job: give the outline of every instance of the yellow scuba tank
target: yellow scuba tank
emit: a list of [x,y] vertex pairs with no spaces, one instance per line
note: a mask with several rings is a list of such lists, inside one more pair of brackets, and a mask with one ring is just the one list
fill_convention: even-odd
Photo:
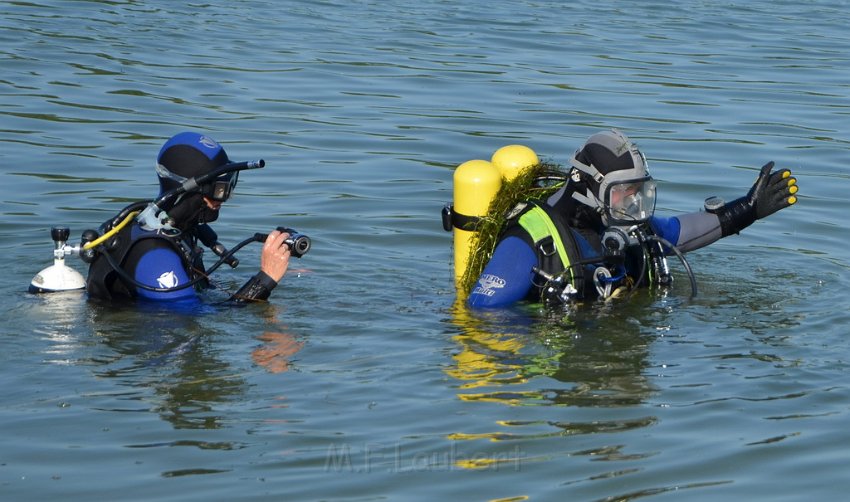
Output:
[[453,204],[447,204],[443,211],[443,226],[446,231],[453,230],[454,250],[454,268],[455,286],[459,288],[467,268],[471,251],[476,245],[476,227],[480,219],[487,215],[492,202],[502,187],[503,180],[511,180],[526,168],[539,163],[537,156],[530,148],[519,145],[508,145],[497,150],[489,161],[477,159],[465,162],[456,168],[453,178],[454,187]]
[[507,145],[497,150],[491,157],[491,162],[499,171],[504,181],[511,181],[529,167],[539,164],[539,160],[537,155],[531,148],[521,145]]
[[468,259],[475,235],[474,229],[479,219],[487,214],[490,203],[501,187],[502,180],[499,171],[491,162],[484,160],[470,160],[462,164],[455,170],[453,178],[454,187],[453,204],[451,211],[451,226],[453,230],[455,285],[457,286],[466,269]]

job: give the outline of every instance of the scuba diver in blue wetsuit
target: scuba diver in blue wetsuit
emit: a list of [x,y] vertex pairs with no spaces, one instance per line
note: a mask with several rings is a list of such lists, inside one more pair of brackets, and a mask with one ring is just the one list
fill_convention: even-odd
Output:
[[[156,168],[160,186],[160,197],[154,201],[143,201],[132,204],[101,226],[100,232],[88,231],[91,235],[83,234],[83,242],[91,241],[121,225],[125,225],[104,243],[80,256],[90,264],[86,285],[88,296],[95,299],[135,298],[159,301],[181,301],[197,302],[197,291],[210,286],[202,259],[201,242],[222,257],[217,266],[224,262],[234,266],[239,262],[231,257],[236,248],[228,252],[218,243],[216,233],[207,225],[217,220],[220,207],[230,196],[238,178],[239,170],[262,167],[265,162],[231,163],[223,147],[207,136],[193,132],[184,132],[171,137],[159,151]],[[236,302],[267,299],[287,271],[291,254],[300,255],[297,250],[293,252],[292,230],[279,228],[266,235],[260,234],[244,242],[264,241],[259,272],[248,280],[230,299]],[[307,250],[301,246],[301,254]]]
[[[545,303],[566,303],[574,300],[604,298],[651,283],[666,285],[672,281],[665,256],[675,252],[691,272],[682,254],[708,245],[723,237],[738,233],[755,221],[796,203],[797,181],[787,169],[773,171],[773,161],[766,164],[746,196],[727,203],[715,198],[707,198],[704,211],[667,218],[654,215],[656,182],[649,175],[646,159],[634,143],[619,131],[611,130],[592,135],[572,158],[567,182],[544,202],[521,203],[509,215],[506,227],[467,301],[471,307],[503,307],[525,299],[541,300]],[[692,287],[696,290],[691,273]]]

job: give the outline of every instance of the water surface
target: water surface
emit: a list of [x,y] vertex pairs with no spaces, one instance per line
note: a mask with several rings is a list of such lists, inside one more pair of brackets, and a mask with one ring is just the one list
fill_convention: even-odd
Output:
[[[844,2],[571,2],[425,2],[230,2],[226,5],[164,2],[7,2],[0,9],[0,154],[4,177],[0,201],[0,246],[10,264],[3,289],[0,493],[5,498],[232,500],[621,500],[686,496],[689,500],[841,498],[847,491],[848,342],[848,255],[846,244],[848,40]],[[673,262],[678,281],[667,293],[646,291],[622,303],[587,305],[568,315],[525,307],[475,316],[454,302],[450,234],[441,231],[438,210],[451,199],[453,167],[512,143],[527,144],[543,158],[562,163],[593,131],[619,127],[639,143],[659,184],[659,213],[696,211],[709,194],[731,199],[743,195],[767,160],[793,170],[802,189],[799,204],[688,257],[701,291],[691,300],[683,268]],[[78,294],[31,296],[25,290],[33,275],[51,262],[50,226],[67,225],[76,237],[132,201],[154,196],[154,158],[165,138],[184,129],[202,130],[221,141],[234,160],[265,158],[266,169],[245,173],[215,228],[227,245],[284,223],[312,236],[315,248],[290,271],[268,305],[187,313],[100,306]],[[221,290],[234,290],[258,268],[258,245],[240,252],[240,268],[220,271]]]

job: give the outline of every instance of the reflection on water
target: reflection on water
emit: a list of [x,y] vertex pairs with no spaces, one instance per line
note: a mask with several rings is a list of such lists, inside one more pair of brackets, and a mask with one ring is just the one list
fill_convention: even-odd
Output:
[[[497,441],[622,431],[649,426],[657,422],[653,416],[607,420],[594,416],[593,420],[569,419],[563,408],[608,408],[637,406],[653,393],[653,389],[645,374],[650,339],[641,328],[641,321],[631,317],[635,310],[613,310],[601,304],[576,308],[568,314],[539,311],[532,307],[494,312],[471,312],[462,305],[455,305],[452,310],[452,323],[460,330],[453,338],[459,348],[453,355],[454,364],[445,372],[460,382],[458,397],[461,401],[497,403],[509,406],[549,407],[560,410],[541,420],[497,420],[503,430],[483,433],[454,433],[449,436],[457,440],[487,439]],[[634,305],[638,310],[645,305]]]
[[[256,309],[262,312],[262,316],[267,326],[276,327],[277,331],[265,331],[255,338],[263,343],[253,350],[251,355],[253,362],[264,368],[271,373],[281,373],[289,370],[293,357],[304,347],[304,342],[297,340],[295,336],[290,333],[288,327],[279,320],[285,317],[282,310],[273,303],[255,305]],[[303,271],[290,268],[288,273],[290,277],[303,273]]]
[[293,356],[303,347],[303,343],[296,340],[291,334],[278,332],[265,332],[257,338],[264,343],[252,352],[252,358],[257,364],[266,368],[269,372],[276,373],[284,372],[288,370]]
[[44,338],[49,342],[43,350],[45,361],[54,364],[76,364],[75,358],[81,345],[86,342],[77,335],[82,322],[80,305],[84,303],[85,292],[74,290],[29,298],[31,299],[29,316],[36,320],[36,324],[33,328],[35,334]]
[[[128,2],[6,2],[0,19],[4,76],[0,78],[1,156],[7,169],[0,237],[7,261],[2,427],[6,434],[0,476],[4,499],[172,497],[175,489],[186,498],[403,499],[426,490],[435,499],[627,500],[689,489],[690,498],[841,498],[847,415],[847,296],[846,195],[847,39],[842,4],[834,2],[687,2],[678,4],[606,2],[286,2],[250,1],[228,3]],[[663,188],[659,211],[672,214],[696,210],[708,194],[732,199],[745,193],[758,166],[771,159],[793,170],[803,188],[800,204],[688,258],[700,277],[700,299],[669,313],[660,298],[639,296],[614,308],[589,304],[567,320],[530,309],[498,314],[451,309],[450,236],[439,229],[438,210],[451,196],[451,170],[461,162],[517,141],[561,163],[589,134],[614,125],[640,141]],[[108,311],[78,299],[22,298],[17,294],[51,258],[48,228],[67,223],[76,237],[131,201],[152,196],[154,155],[168,135],[200,127],[227,144],[233,158],[265,157],[270,167],[247,176],[217,228],[225,244],[285,222],[315,237],[316,248],[303,263],[316,274],[287,284],[271,303],[288,307],[287,315],[263,307],[187,319],[152,312]],[[398,445],[407,469],[335,474],[324,470],[329,443]],[[448,449],[455,453],[432,464],[417,461]]]
[[193,312],[183,313],[152,307],[140,313],[132,307],[114,308],[92,305],[91,319],[96,335],[115,355],[115,359],[93,370],[98,377],[115,379],[117,383],[140,391],[127,398],[146,404],[177,429],[213,429],[222,427],[223,417],[216,409],[218,405],[238,399],[244,391],[245,380],[230,368],[226,360],[218,356],[214,341],[217,337],[217,329],[204,322],[204,318]]
[[[176,429],[216,429],[225,426],[227,413],[220,408],[228,403],[239,402],[244,396],[246,382],[239,369],[233,367],[219,345],[226,334],[220,326],[221,317],[227,311],[209,312],[206,305],[199,311],[180,312],[154,305],[139,308],[134,306],[104,305],[88,301],[80,291],[36,296],[31,297],[32,316],[42,322],[34,330],[49,342],[43,350],[45,361],[52,364],[70,364],[90,367],[96,377],[112,381],[125,389],[115,393],[116,400],[125,404],[104,411],[156,413]],[[275,327],[281,331],[263,331],[255,337],[258,343],[250,355],[253,362],[270,373],[280,373],[288,370],[293,357],[304,345],[275,320],[279,312],[271,304],[247,311],[245,315],[258,316],[266,322],[260,326]]]

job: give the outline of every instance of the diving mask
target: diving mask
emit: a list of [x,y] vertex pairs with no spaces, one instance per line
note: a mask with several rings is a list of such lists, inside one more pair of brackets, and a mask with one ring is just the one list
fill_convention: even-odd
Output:
[[[194,191],[199,192],[203,195],[217,202],[224,202],[228,200],[237,184],[239,172],[237,171],[223,174],[211,182],[200,186]],[[170,171],[164,166],[158,163],[156,166],[156,172],[162,178],[172,179],[178,183],[184,183],[188,179]]]
[[214,201],[223,202],[228,200],[238,181],[238,172],[234,172],[225,174],[217,178],[211,183],[201,187],[201,193]]
[[607,221],[607,225],[631,225],[647,221],[653,215],[656,203],[656,182],[649,175],[637,179],[619,180],[606,180],[605,193],[605,202]]

